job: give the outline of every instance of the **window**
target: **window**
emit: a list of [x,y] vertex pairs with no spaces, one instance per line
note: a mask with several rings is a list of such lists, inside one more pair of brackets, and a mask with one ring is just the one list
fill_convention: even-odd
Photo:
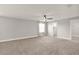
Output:
[[43,23],[39,23],[39,33],[41,33],[45,32],[45,24]]

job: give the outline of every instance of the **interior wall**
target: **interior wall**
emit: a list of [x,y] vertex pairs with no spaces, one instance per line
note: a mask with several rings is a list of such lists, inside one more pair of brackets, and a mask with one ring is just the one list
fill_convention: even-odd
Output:
[[52,38],[57,37],[57,22],[48,22],[48,36],[52,37],[54,37]]
[[49,21],[48,26],[48,35],[52,37],[54,33],[53,32],[53,23],[52,22],[50,23]]
[[0,40],[5,40],[17,38],[21,37],[25,37],[34,36],[38,34],[38,23],[36,21],[26,20],[12,19],[0,18]]
[[79,38],[79,19],[73,19],[75,20],[71,20],[71,34],[73,38]]
[[58,21],[57,32],[57,36],[58,38],[67,39],[71,39],[70,26],[70,21],[66,20],[60,20],[62,21]]

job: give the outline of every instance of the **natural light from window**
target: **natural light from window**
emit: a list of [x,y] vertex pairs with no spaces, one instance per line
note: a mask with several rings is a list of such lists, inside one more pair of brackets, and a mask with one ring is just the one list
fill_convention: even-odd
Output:
[[45,32],[45,24],[43,23],[39,23],[39,32],[41,33]]

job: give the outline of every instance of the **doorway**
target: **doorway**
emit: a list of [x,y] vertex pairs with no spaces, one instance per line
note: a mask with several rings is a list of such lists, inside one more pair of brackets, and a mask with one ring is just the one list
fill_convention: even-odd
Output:
[[52,22],[54,23],[48,23],[48,36],[52,37],[56,37],[57,35],[57,22]]

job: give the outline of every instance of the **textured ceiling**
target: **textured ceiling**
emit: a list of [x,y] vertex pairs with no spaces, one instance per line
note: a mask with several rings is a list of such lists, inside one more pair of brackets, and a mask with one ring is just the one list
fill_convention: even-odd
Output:
[[4,5],[6,4],[2,5],[0,5],[0,16],[2,16],[6,17],[4,16],[9,17],[19,18],[27,20],[38,20],[36,21],[41,20],[43,19],[43,15],[45,14],[49,17],[51,17],[55,20],[57,20],[71,17],[76,16],[78,16],[79,14],[78,10],[79,10],[79,9],[78,9],[79,5],[67,5],[63,4],[65,5],[61,4],[56,4],[58,5],[54,4],[56,5],[52,4],[17,4],[11,5],[13,4],[9,5],[11,4]]

